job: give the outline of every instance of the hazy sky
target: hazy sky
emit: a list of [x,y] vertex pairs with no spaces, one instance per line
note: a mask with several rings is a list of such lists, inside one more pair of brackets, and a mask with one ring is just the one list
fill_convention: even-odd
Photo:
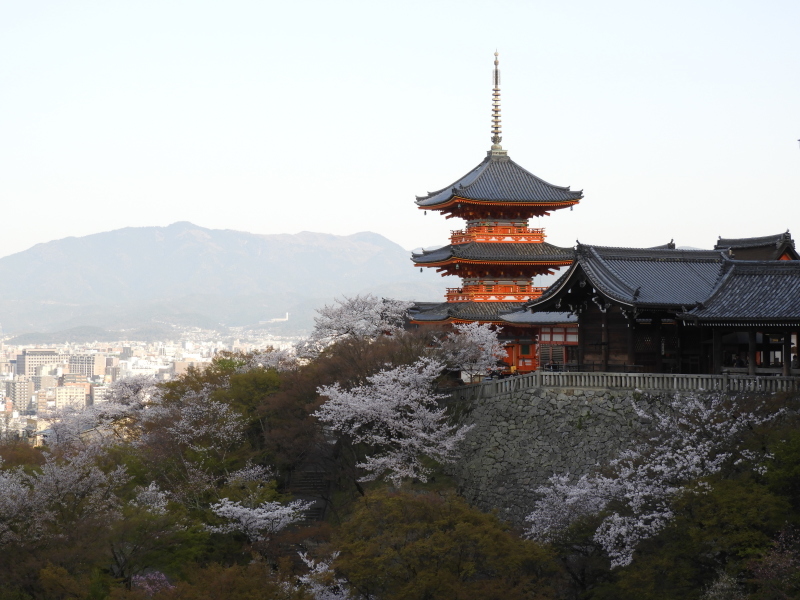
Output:
[[164,225],[185,219],[201,226],[264,233],[293,233],[305,230],[344,234],[367,230],[378,232],[408,248],[442,244],[463,222],[416,210],[414,196],[450,184],[482,160],[490,145],[491,69],[495,47],[501,52],[504,146],[516,162],[551,183],[585,190],[580,206],[532,223],[548,228],[548,241],[556,244],[657,245],[674,238],[678,245],[710,247],[718,237],[767,235],[790,229],[800,236],[800,1],[632,1],[334,1],[37,1],[0,0],[0,257],[46,241],[131,226]]

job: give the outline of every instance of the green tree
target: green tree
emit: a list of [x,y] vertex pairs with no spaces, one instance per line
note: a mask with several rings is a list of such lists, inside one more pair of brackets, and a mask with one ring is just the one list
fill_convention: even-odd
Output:
[[614,571],[610,582],[598,586],[593,598],[615,600],[664,600],[678,598],[700,598],[704,592],[718,577],[721,571],[746,579],[750,561],[760,556],[770,548],[773,538],[783,525],[791,507],[785,499],[771,493],[764,484],[757,481],[747,472],[735,479],[709,478],[710,487],[696,484],[673,502],[675,517],[672,523],[656,536],[640,544],[631,565]]
[[333,544],[340,553],[334,565],[364,598],[373,597],[383,600],[418,599],[470,600],[475,598],[512,600],[555,597],[554,588],[558,583],[560,575],[550,553],[539,545],[513,535],[495,515],[482,513],[454,494],[417,493],[383,490],[368,494],[358,505],[351,519],[342,526]]

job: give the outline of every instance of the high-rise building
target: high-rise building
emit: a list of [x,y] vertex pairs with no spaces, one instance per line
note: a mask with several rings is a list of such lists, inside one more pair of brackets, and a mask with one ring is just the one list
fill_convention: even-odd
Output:
[[11,402],[14,410],[22,412],[33,410],[32,403],[32,398],[34,394],[34,383],[30,378],[23,376],[17,376],[14,380],[5,382],[5,395]]
[[74,354],[69,356],[68,364],[70,373],[84,375],[89,378],[97,376],[104,376],[106,367],[106,357],[101,354]]
[[59,362],[60,356],[57,350],[51,349],[23,349],[22,353],[17,355],[16,370],[17,375],[28,376],[37,375],[37,368],[46,364]]

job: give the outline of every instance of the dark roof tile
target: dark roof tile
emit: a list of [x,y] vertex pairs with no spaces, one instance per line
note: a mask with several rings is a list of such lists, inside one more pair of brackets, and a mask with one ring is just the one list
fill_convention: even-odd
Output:
[[470,243],[450,245],[430,251],[424,251],[420,254],[412,254],[412,260],[418,264],[442,262],[452,258],[458,258],[468,260],[481,260],[503,262],[561,262],[574,260],[574,249],[558,247],[545,242],[539,243],[506,243],[468,242]]
[[418,312],[412,310],[411,317],[413,321],[424,322],[431,322],[444,321],[451,319],[477,321],[496,321],[501,320],[501,315],[517,311],[523,307],[523,303],[509,302],[453,302],[439,304],[431,308],[427,306]]
[[530,203],[557,203],[567,201],[576,201],[582,198],[582,191],[572,191],[567,187],[555,186],[539,178],[517,164],[505,155],[499,156],[490,153],[485,160],[467,174],[452,184],[442,189],[417,198],[417,205],[425,207],[432,207],[445,203],[455,196],[471,200],[488,201]]
[[523,310],[501,315],[500,320],[514,324],[537,325],[569,323],[577,323],[578,320],[577,315],[565,312],[546,311],[532,312]]
[[788,242],[794,248],[794,242],[788,230],[784,233],[768,236],[748,238],[719,238],[714,248],[716,249],[741,248],[749,248],[769,246],[776,247]]
[[800,261],[742,261],[726,260],[723,267],[724,273],[708,298],[699,306],[681,315],[689,320],[714,321],[800,321]]
[[560,278],[538,299],[530,301],[527,306],[547,308],[553,299],[570,286],[570,282],[585,276],[595,288],[609,299],[626,305],[649,306],[673,306],[692,305],[707,298],[720,276],[722,255],[720,251],[647,248],[619,248],[579,245],[576,251],[576,259],[569,271]]

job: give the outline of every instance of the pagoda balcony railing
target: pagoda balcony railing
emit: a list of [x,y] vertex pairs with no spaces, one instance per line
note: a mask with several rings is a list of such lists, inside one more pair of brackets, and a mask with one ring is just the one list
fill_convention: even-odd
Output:
[[544,228],[507,227],[501,226],[496,227],[482,226],[469,227],[465,230],[451,230],[451,244],[456,244],[472,242],[474,241],[500,243],[506,242],[511,243],[519,243],[523,242],[536,243],[544,242],[545,238],[545,232]]
[[470,301],[481,302],[522,302],[540,297],[547,288],[543,287],[521,286],[506,286],[498,285],[496,286],[465,286],[461,288],[447,288],[446,297],[446,302],[466,302]]

